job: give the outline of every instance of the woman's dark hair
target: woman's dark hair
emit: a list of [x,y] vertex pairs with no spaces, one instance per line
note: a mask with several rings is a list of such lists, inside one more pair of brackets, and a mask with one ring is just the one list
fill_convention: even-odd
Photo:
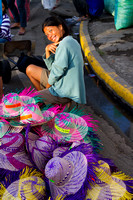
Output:
[[3,12],[3,14],[5,14],[7,9],[8,9],[7,2],[6,0],[2,0],[3,5],[4,3],[5,9]]
[[53,16],[46,18],[42,25],[42,30],[44,34],[44,28],[47,26],[57,26],[62,25],[63,28],[65,33],[64,33],[63,37],[67,36],[68,34],[69,36],[69,28],[68,27],[62,18],[56,16]]

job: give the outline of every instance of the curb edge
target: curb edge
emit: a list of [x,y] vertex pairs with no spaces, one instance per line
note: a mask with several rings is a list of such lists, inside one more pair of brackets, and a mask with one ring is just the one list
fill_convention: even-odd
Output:
[[87,59],[93,70],[97,75],[113,93],[114,93],[125,103],[132,108],[133,108],[133,87],[132,87],[123,79],[116,74],[114,70],[109,67],[107,63],[103,60],[96,50],[92,42],[88,32],[88,21],[82,21],[80,24],[80,31],[79,29],[80,35],[80,42],[84,55]]

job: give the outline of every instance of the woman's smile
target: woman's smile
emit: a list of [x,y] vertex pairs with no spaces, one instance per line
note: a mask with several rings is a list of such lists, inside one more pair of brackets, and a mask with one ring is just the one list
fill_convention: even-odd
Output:
[[44,28],[44,32],[48,39],[49,40],[53,42],[59,42],[62,37],[64,33],[63,28],[62,30],[62,25],[58,25],[60,26],[47,26]]
[[55,34],[53,37],[52,35],[52,39],[55,43],[56,42],[56,38],[57,38]]

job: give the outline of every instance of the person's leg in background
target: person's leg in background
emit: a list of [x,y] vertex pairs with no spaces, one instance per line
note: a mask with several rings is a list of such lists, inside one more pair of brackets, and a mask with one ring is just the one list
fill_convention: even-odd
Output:
[[25,5],[25,0],[17,0],[17,4],[20,15],[20,26],[19,35],[21,35],[25,34],[25,28],[27,25],[27,19]]
[[81,19],[82,20],[87,19],[89,13],[88,4],[87,5],[86,0],[73,0],[73,3],[75,7],[77,12],[78,12],[79,16]]
[[[3,86],[2,73],[2,65],[0,67],[0,102],[3,96]],[[2,63],[2,61],[0,62]]]
[[19,28],[20,26],[20,17],[18,11],[18,10],[15,4],[15,0],[7,0],[7,3],[8,7],[11,11],[13,15],[15,23],[11,25],[11,28]]
[[2,73],[2,66],[0,66],[0,102],[3,96],[3,86]]
[[81,13],[80,9],[80,5],[79,7],[78,4],[77,0],[73,0],[73,5],[74,3],[75,8],[79,15],[79,17]]
[[3,83],[1,75],[0,78],[0,101],[3,96]]

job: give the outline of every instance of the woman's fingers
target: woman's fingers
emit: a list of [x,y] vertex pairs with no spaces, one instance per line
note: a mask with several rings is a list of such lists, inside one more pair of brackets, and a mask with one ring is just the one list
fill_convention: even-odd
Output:
[[55,46],[51,46],[50,49],[51,52],[54,53],[55,53],[57,47]]
[[51,44],[50,49],[51,52],[54,53],[55,53],[57,47],[56,44]]
[[55,43],[54,43],[47,45],[47,50],[55,54],[57,46],[59,43],[59,42]]

